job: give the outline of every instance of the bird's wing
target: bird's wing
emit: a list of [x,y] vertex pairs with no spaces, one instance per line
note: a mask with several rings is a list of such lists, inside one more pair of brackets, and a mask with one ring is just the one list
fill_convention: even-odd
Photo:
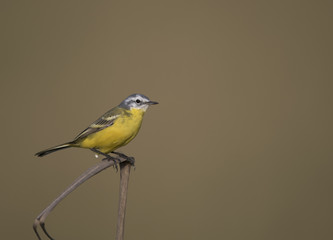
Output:
[[121,109],[120,109],[117,107],[115,107],[107,112],[98,119],[95,121],[87,128],[79,134],[78,135],[74,140],[75,141],[86,137],[91,134],[102,130],[108,127],[113,125],[115,121],[121,114]]

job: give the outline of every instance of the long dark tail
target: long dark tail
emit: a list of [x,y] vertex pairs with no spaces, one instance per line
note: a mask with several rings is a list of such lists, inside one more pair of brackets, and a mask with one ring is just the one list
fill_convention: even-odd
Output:
[[71,147],[75,146],[74,145],[72,142],[68,142],[68,143],[63,144],[53,147],[46,149],[35,154],[36,156],[41,157],[42,157],[53,152],[64,149]]

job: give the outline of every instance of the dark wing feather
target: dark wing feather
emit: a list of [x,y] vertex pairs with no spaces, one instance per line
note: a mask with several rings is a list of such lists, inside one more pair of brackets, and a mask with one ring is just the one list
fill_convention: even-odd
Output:
[[105,113],[105,114],[95,121],[87,128],[78,135],[74,140],[75,141],[82,139],[86,137],[91,134],[95,133],[104,129],[108,127],[113,125],[116,119],[120,116],[122,112],[120,111],[122,110],[117,107],[116,107]]

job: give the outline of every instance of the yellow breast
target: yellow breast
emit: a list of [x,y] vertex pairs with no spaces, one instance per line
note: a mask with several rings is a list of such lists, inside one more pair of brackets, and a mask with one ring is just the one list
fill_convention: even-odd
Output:
[[125,145],[131,141],[137,134],[141,126],[142,121],[144,113],[144,111],[139,109],[132,109],[130,110],[123,110],[127,112],[125,112],[115,120],[114,124],[98,132],[92,134],[88,136],[80,143],[80,147],[87,148],[95,148],[99,150],[104,153],[108,153],[115,150],[120,147]]

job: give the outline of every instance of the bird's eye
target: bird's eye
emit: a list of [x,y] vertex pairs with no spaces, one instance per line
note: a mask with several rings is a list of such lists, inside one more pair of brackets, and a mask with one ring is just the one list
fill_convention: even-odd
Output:
[[136,103],[140,103],[141,102],[138,98],[136,101]]

